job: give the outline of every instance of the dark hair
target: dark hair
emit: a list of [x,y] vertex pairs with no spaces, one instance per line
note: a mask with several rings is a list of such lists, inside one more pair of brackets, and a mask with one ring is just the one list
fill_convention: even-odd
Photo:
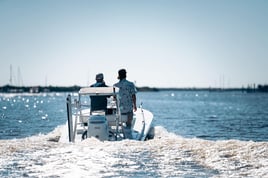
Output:
[[126,78],[126,70],[124,69],[120,69],[118,72],[118,79],[121,79],[119,80]]

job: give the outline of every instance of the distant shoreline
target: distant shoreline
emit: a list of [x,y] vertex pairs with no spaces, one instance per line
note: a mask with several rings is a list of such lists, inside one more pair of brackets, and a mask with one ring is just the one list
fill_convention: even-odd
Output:
[[[32,93],[53,92],[78,92],[80,88],[84,87],[82,86],[78,86],[76,85],[67,87],[59,86],[19,86],[5,85],[0,87],[0,93]],[[138,92],[148,92],[169,91],[209,91],[213,92],[222,91],[231,91],[252,92],[267,92],[268,94],[268,85],[259,85],[256,87],[251,87],[243,88],[245,87],[239,88],[214,88],[210,87],[206,88],[200,88],[196,87],[188,88],[178,88],[170,87],[172,88],[150,87],[137,87]]]

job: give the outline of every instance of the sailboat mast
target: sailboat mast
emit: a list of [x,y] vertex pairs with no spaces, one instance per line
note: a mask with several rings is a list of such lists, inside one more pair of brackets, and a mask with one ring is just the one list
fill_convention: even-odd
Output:
[[11,86],[12,84],[12,65],[10,65],[10,79],[9,80]]

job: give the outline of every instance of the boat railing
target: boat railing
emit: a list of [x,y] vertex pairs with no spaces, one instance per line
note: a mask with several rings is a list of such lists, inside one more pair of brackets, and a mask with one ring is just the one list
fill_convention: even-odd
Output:
[[67,97],[66,101],[67,107],[67,114],[68,124],[69,142],[74,142],[75,135],[73,134],[75,134],[73,125],[72,110],[72,103],[71,96],[70,93]]
[[77,130],[77,124],[79,124],[84,125],[88,120],[91,114],[91,105],[83,101],[87,101],[82,99],[84,95],[89,96],[94,95],[94,91],[97,91],[96,95],[99,96],[110,94],[113,98],[112,97],[110,102],[111,106],[106,108],[109,109],[114,109],[112,115],[107,114],[108,126],[112,126],[113,127],[114,135],[116,139],[121,137],[123,132],[123,135],[125,135],[124,132],[123,124],[126,122],[124,117],[122,120],[122,116],[119,108],[120,104],[119,98],[118,93],[119,95],[119,89],[115,87],[101,87],[97,88],[84,88],[79,91],[78,99],[74,99],[73,103],[72,100],[71,95],[68,95],[67,100],[66,98],[67,106],[68,130],[69,134],[69,142],[73,142],[75,141],[75,137]]

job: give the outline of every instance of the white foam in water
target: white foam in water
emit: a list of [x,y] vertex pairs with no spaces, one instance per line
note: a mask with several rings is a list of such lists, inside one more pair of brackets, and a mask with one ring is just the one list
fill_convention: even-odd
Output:
[[210,141],[199,139],[187,139],[166,131],[166,129],[160,126],[155,127],[155,138],[151,140],[143,142],[131,140],[126,140],[115,142],[111,142],[107,141],[103,142],[93,138],[88,139],[84,141],[75,143],[61,142],[55,142],[62,133],[66,131],[66,126],[60,126],[48,135],[41,135],[29,137],[24,139],[4,140],[0,140],[0,177],[20,177],[24,176],[37,177],[110,177],[188,177],[267,177],[268,163],[268,142],[259,142],[231,140],[221,141]]

